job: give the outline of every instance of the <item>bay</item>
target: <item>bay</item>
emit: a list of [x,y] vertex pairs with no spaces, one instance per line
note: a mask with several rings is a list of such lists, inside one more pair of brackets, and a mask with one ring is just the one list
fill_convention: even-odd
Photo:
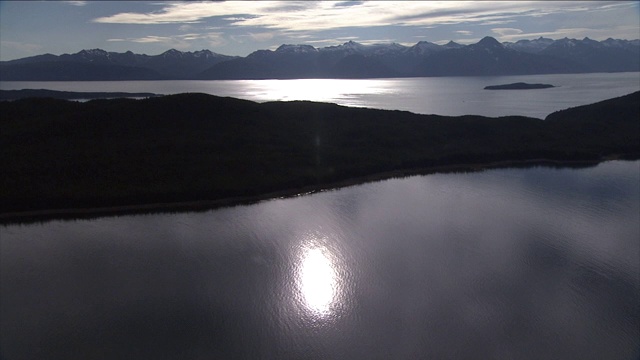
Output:
[[[43,89],[84,92],[151,92],[161,94],[172,94],[188,92],[198,92],[221,96],[230,96],[259,102],[304,100],[335,103],[346,106],[365,107],[392,110],[403,110],[423,114],[433,114],[453,116],[466,115],[501,116],[518,115],[542,118],[553,112],[576,106],[584,105],[627,94],[640,90],[640,72],[627,73],[564,74],[509,76],[370,79],[323,79],[267,80],[193,81],[98,81],[76,82],[0,82],[0,90]],[[486,86],[512,83],[516,82],[547,83],[557,87],[548,89],[496,91],[482,90]]]
[[256,359],[394,359],[438,358],[455,359],[634,359],[640,355],[640,161],[611,161],[580,169],[537,167],[408,177],[381,181],[308,195],[202,212],[108,217],[89,220],[59,221],[0,226],[0,357],[7,359],[192,359],[233,358]]

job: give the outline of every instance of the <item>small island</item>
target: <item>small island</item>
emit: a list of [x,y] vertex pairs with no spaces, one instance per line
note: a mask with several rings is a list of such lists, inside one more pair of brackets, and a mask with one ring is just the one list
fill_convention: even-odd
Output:
[[507,84],[501,85],[493,85],[484,87],[485,90],[518,90],[539,89],[552,88],[556,86],[549,84],[532,84],[521,82],[516,83]]
[[126,98],[80,102],[48,98],[32,98],[0,102],[0,196],[0,223],[50,217],[70,217],[138,212],[206,209],[310,192],[392,177],[448,171],[469,171],[493,167],[538,164],[572,165],[596,163],[608,159],[640,159],[640,91],[629,95],[551,113],[545,120],[519,116],[498,117],[421,115],[408,112],[345,107],[333,104],[304,101],[258,103],[234,98],[192,93],[153,97],[137,100]]

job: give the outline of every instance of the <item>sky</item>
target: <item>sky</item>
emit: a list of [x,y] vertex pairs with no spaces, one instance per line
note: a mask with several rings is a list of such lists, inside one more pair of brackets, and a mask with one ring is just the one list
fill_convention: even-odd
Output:
[[182,51],[210,50],[220,54],[243,56],[260,49],[274,49],[283,44],[305,44],[322,47],[342,44],[351,40],[365,44],[394,42],[410,46],[421,40],[442,44],[452,40],[462,44],[474,43],[486,36],[491,36],[502,42],[543,37],[558,39],[566,37],[580,39],[587,37],[596,40],[611,38],[632,40],[640,38],[640,2],[636,1],[311,1],[191,1],[184,2],[141,1],[0,1],[0,60],[4,61],[46,53],[57,55],[98,48],[109,51],[156,55],[173,48]]

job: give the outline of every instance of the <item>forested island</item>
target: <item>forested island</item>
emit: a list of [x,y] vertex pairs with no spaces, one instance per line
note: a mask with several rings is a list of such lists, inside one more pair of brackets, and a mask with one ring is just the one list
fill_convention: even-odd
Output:
[[493,85],[484,87],[485,90],[521,90],[536,89],[540,89],[553,88],[555,85],[547,84],[532,84],[521,82],[508,84],[500,85]]
[[80,215],[84,213],[115,213],[156,209],[207,208],[300,193],[370,180],[410,174],[519,164],[595,162],[613,158],[636,159],[640,158],[640,91],[635,93],[589,105],[572,108],[550,114],[545,120],[518,116],[491,118],[471,115],[454,117],[349,107],[304,101],[260,103],[196,93],[190,93],[140,99],[106,99],[78,102],[47,98],[33,98],[0,102],[0,144],[3,155],[0,159],[0,221],[9,221],[34,216]]

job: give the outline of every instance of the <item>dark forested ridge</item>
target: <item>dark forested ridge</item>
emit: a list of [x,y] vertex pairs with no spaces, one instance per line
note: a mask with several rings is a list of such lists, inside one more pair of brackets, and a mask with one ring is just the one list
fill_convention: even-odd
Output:
[[23,89],[19,90],[0,90],[0,100],[14,100],[35,97],[43,97],[59,99],[66,99],[70,100],[77,99],[90,99],[113,98],[141,98],[159,96],[158,94],[150,93],[110,92],[82,92],[62,91],[43,89]]
[[28,211],[233,199],[254,199],[273,192],[326,187],[347,180],[379,174],[466,164],[480,166],[494,162],[539,160],[576,161],[597,161],[612,157],[638,158],[640,151],[640,91],[623,97],[553,113],[545,120],[514,116],[495,118],[472,116],[451,117],[349,107],[304,101],[259,103],[196,93],[174,95],[137,100],[129,99],[95,100],[83,103],[47,98],[32,98],[0,103],[0,145],[2,150],[0,180],[1,213]]

